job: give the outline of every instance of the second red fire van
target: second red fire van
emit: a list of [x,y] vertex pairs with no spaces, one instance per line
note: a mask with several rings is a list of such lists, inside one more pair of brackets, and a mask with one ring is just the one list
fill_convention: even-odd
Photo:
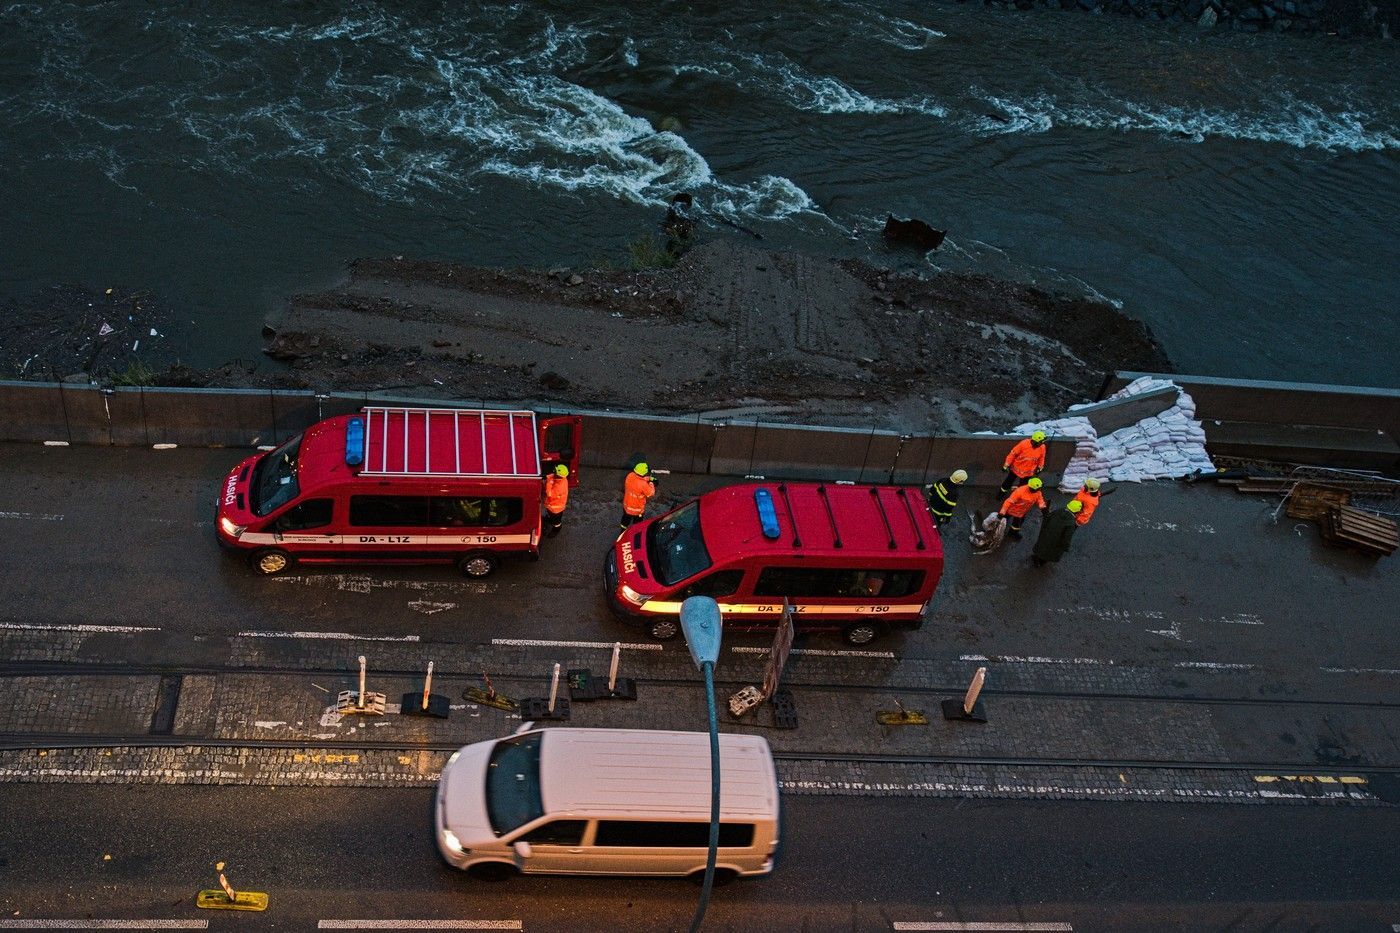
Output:
[[538,556],[541,528],[541,503],[545,474],[561,463],[570,468],[569,485],[577,485],[581,417],[538,418],[529,411],[367,407],[362,413],[323,420],[275,449],[246,459],[229,473],[219,491],[215,529],[222,545],[249,552],[252,567],[264,574],[279,574],[298,562],[456,563],[463,573],[478,578],[492,573],[503,555]]
[[720,605],[726,629],[772,628],[788,601],[798,630],[840,631],[850,645],[868,644],[889,628],[916,628],[921,624],[944,567],[941,541],[918,488],[815,483],[760,483],[729,486],[706,493],[670,512],[627,529],[607,553],[603,583],[614,611],[643,625],[655,640],[672,639],[679,631],[678,615],[683,599],[698,595],[712,596]]

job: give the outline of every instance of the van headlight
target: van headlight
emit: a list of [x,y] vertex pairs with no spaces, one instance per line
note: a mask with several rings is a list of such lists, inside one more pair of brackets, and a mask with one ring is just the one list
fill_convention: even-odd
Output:
[[246,526],[238,525],[224,515],[219,520],[220,527],[226,535],[237,539],[246,530]]
[[651,597],[639,593],[625,583],[620,586],[620,594],[622,598],[633,605],[640,606],[649,600]]
[[444,828],[441,833],[442,842],[445,848],[458,855],[466,854],[467,850],[462,845],[459,839],[454,833]]

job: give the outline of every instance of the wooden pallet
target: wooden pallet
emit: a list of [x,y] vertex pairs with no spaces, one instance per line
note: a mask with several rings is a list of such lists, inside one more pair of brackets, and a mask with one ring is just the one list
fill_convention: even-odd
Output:
[[1283,495],[1299,484],[1304,484],[1331,489],[1345,490],[1355,495],[1364,495],[1389,497],[1400,493],[1400,484],[1379,481],[1348,479],[1328,479],[1324,480],[1299,478],[1254,476],[1243,478],[1235,477],[1219,480],[1219,484],[1234,487],[1238,492],[1247,493]]
[[1290,518],[1309,521],[1320,521],[1330,506],[1343,506],[1349,503],[1351,493],[1345,490],[1323,485],[1307,483],[1299,483],[1293,490],[1287,500],[1286,514]]
[[1323,540],[1329,544],[1348,547],[1377,556],[1385,556],[1393,553],[1400,545],[1400,535],[1395,521],[1344,505],[1329,506],[1322,519],[1321,525]]

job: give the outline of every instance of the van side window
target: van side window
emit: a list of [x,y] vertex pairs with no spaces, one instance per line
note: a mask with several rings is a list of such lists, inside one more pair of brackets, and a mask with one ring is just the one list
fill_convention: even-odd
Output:
[[311,529],[327,525],[332,521],[333,500],[328,498],[307,500],[288,510],[273,523],[273,530],[281,532]]
[[924,572],[917,570],[882,570],[797,567],[771,567],[763,569],[753,590],[756,596],[827,597],[882,599],[904,597],[919,590],[923,584]]
[[[595,846],[624,847],[664,847],[707,848],[709,843],[709,824],[705,822],[632,821],[612,820],[601,820],[598,825],[595,841]],[[753,844],[754,824],[721,823],[718,847],[748,847]]]
[[712,573],[689,585],[680,593],[678,598],[683,600],[692,596],[702,596],[719,597],[732,595],[738,588],[743,576],[744,570],[726,570]]
[[355,526],[423,526],[428,524],[428,498],[423,496],[356,495],[350,498],[350,525]]
[[520,837],[520,841],[524,841],[534,845],[546,845],[577,846],[581,845],[584,832],[587,824],[587,820],[553,820],[534,829]]
[[516,497],[433,497],[430,501],[430,519],[428,523],[435,527],[503,527],[519,522],[523,514],[523,499]]

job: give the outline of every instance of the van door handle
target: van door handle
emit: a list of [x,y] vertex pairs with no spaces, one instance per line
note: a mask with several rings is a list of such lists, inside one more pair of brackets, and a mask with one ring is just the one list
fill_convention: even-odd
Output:
[[570,854],[580,854],[585,850],[581,847],[577,848],[572,848],[569,850]]

